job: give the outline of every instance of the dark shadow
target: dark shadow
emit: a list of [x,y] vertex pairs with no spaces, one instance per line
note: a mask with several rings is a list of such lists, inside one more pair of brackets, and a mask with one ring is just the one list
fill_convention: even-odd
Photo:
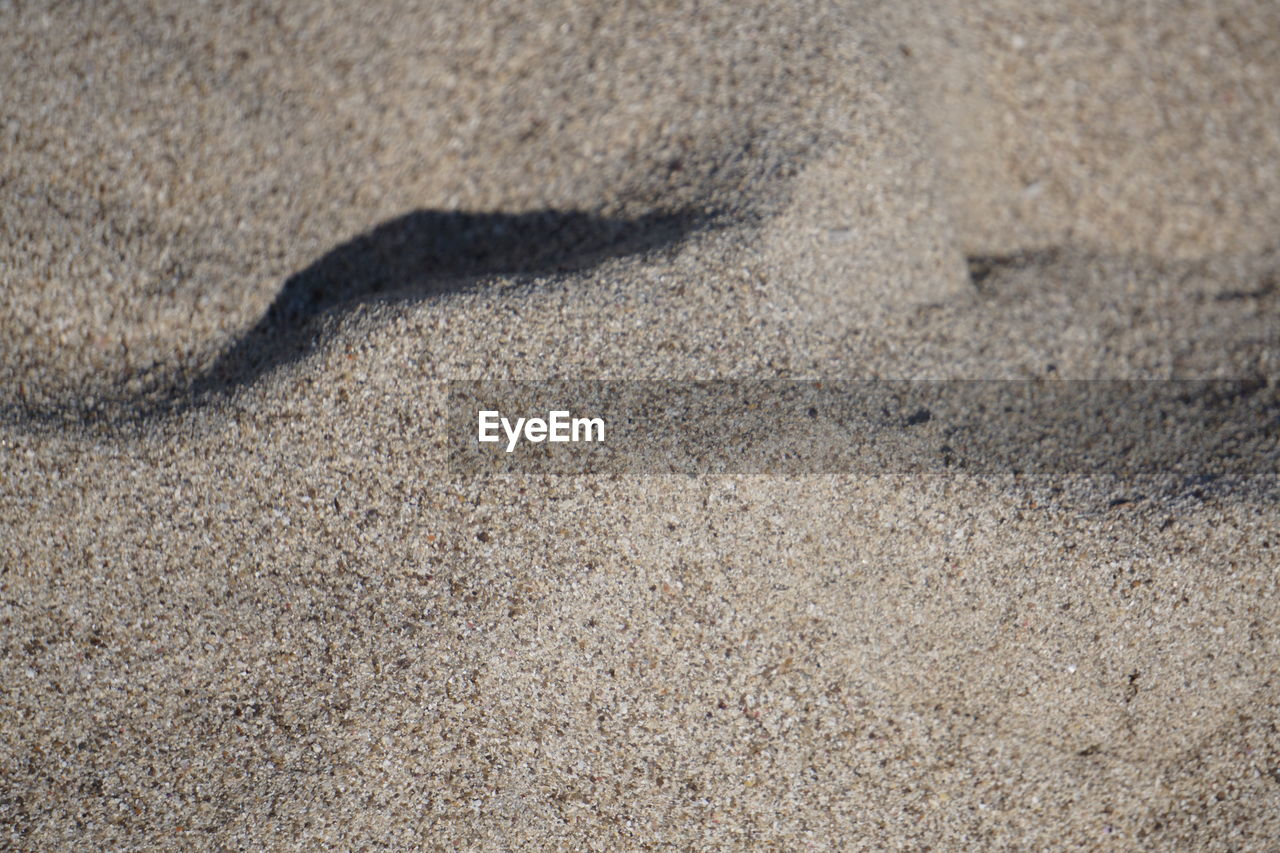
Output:
[[1046,266],[1056,262],[1062,257],[1062,250],[1058,247],[1049,247],[1042,249],[1022,250],[1004,255],[975,255],[966,257],[966,261],[971,282],[979,292],[985,291],[990,278],[994,275],[1040,266]]
[[583,269],[611,258],[673,245],[711,220],[704,213],[660,212],[628,220],[578,211],[542,210],[516,214],[419,210],[389,221],[337,247],[289,279],[259,322],[245,333],[180,397],[199,398],[248,384],[264,374],[305,355],[316,346],[320,332],[313,319],[326,312],[381,298],[414,299],[463,290],[492,275],[546,275]]

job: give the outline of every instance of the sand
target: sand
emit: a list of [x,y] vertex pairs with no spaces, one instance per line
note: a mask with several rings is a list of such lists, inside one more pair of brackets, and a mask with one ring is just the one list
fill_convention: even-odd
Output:
[[463,379],[1245,379],[1254,423],[1275,425],[1280,352],[1280,11],[1270,2],[1039,3],[445,3],[0,5],[0,675],[0,838],[17,849],[887,849],[1274,849],[1280,834],[1279,516],[1274,441],[1255,452],[1256,477],[1131,483],[1069,470],[1024,473],[923,463],[790,474],[455,477],[447,463],[446,382]]

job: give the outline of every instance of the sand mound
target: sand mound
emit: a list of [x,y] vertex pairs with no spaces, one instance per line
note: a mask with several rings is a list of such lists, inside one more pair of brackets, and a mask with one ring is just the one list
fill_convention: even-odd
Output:
[[6,97],[0,115],[0,282],[8,310],[0,324],[0,679],[0,827],[15,847],[801,848],[1142,846],[1265,849],[1280,833],[1277,687],[1275,454],[1259,453],[1257,482],[1181,477],[1152,490],[1068,470],[1033,476],[929,464],[802,475],[453,478],[446,463],[446,381],[473,378],[1246,378],[1249,413],[1274,420],[1280,329],[1275,249],[1280,75],[1274,11],[1265,4],[1145,3],[1141,12],[1009,2],[972,10],[938,4],[408,4],[110,5],[0,13]]

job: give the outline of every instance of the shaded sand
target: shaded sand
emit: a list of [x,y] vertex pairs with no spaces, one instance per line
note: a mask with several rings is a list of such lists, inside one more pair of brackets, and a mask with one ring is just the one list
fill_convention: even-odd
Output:
[[1270,850],[1280,835],[1279,513],[1271,455],[1254,483],[1182,481],[1143,495],[1086,476],[1020,477],[920,465],[865,475],[449,479],[444,462],[444,381],[480,377],[1263,378],[1266,407],[1280,360],[1280,23],[1273,3],[1052,4],[660,4],[650,9],[548,2],[250,6],[112,3],[44,9],[0,5],[0,288],[0,838],[18,848],[842,849],[933,847]]

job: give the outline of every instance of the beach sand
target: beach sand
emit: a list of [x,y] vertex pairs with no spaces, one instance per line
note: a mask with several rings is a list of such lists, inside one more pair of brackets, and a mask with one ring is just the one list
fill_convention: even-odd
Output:
[[1254,478],[1162,481],[1158,489],[1070,470],[1032,474],[920,464],[793,474],[454,477],[447,464],[446,383],[463,379],[1246,379],[1273,427],[1280,354],[1280,8],[1266,0],[1045,3],[530,3],[357,3],[0,5],[0,685],[0,839],[18,849],[1059,849],[1273,850],[1280,836],[1280,518],[1273,446]]

